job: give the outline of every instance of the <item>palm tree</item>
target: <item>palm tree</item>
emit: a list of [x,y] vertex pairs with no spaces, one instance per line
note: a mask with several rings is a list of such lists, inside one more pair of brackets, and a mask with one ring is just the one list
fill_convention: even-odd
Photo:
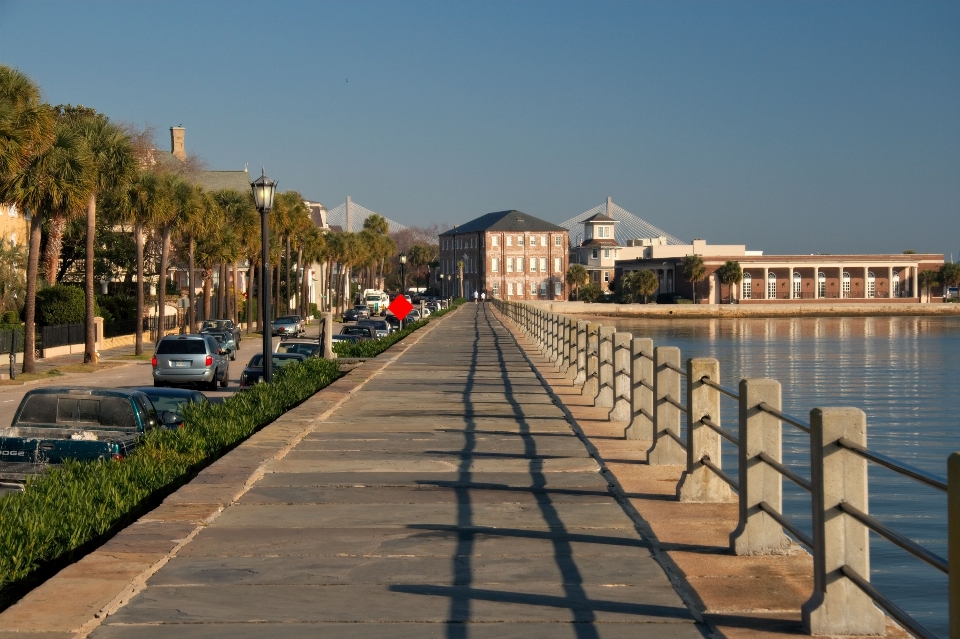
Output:
[[[49,106],[42,103],[40,88],[26,75],[8,66],[0,65],[0,191],[25,168],[33,158],[45,150],[52,143],[55,134],[56,122],[55,114]],[[0,198],[7,203],[13,202],[8,198]]]
[[698,255],[688,255],[684,259],[682,267],[682,276],[691,283],[693,291],[693,301],[695,304],[697,300],[696,295],[697,284],[705,279],[706,271],[702,258]]
[[[242,193],[229,189],[212,192],[212,198],[217,207],[220,218],[231,230],[232,240],[235,244],[235,257],[230,264],[234,284],[232,288],[233,292],[232,309],[231,313],[236,321],[236,303],[238,275],[237,261],[243,257],[249,258],[249,246],[252,236],[259,230],[258,226],[259,218],[250,193]],[[228,290],[226,285],[227,278],[221,272],[221,299],[226,301]],[[221,317],[226,315],[221,312]]]
[[135,176],[136,160],[131,141],[123,129],[113,124],[104,116],[98,114],[94,116],[86,115],[78,123],[77,132],[86,142],[91,155],[92,188],[87,202],[85,264],[85,346],[84,363],[96,363],[95,304],[94,260],[95,246],[97,198],[108,191],[122,188]]
[[[925,288],[928,302],[930,298],[930,286],[939,282],[940,276],[938,271],[930,270],[924,270],[919,273],[917,277],[918,286],[920,287],[922,292]],[[922,296],[918,295],[918,299],[922,302]]]
[[566,281],[568,285],[574,288],[576,297],[579,301],[579,288],[588,281],[589,275],[584,266],[580,264],[571,264],[568,268],[566,275]]
[[946,262],[939,268],[938,278],[943,286],[943,294],[945,302],[948,298],[949,288],[958,286],[960,283],[960,263]]
[[739,261],[729,260],[717,270],[721,283],[729,286],[730,298],[730,303],[732,304],[734,297],[735,286],[742,282],[743,274]]
[[648,303],[648,299],[659,287],[659,282],[655,273],[650,270],[641,270],[637,272],[637,279],[635,283],[635,289],[637,293],[643,297],[644,304]]
[[53,211],[64,210],[76,210],[87,202],[94,187],[91,178],[92,157],[86,143],[73,129],[61,121],[56,126],[52,145],[31,157],[22,170],[0,184],[0,201],[16,204],[22,211],[31,213],[25,308],[25,343],[23,373],[33,373],[35,368],[35,345],[36,285],[39,268],[39,254],[43,219]]
[[144,239],[145,229],[155,227],[157,218],[162,218],[170,207],[170,202],[164,195],[161,180],[155,173],[142,171],[127,190],[124,204],[130,220],[133,222],[136,251],[137,293],[137,316],[135,332],[135,354],[142,355],[144,302]]
[[[205,232],[208,225],[213,223],[211,212],[211,205],[206,194],[201,187],[192,185],[182,179],[172,176],[164,176],[170,186],[174,215],[172,225],[186,241],[188,257],[188,285],[189,307],[187,315],[188,333],[192,333],[196,328],[196,270],[195,257],[197,237]],[[162,265],[165,269],[166,265],[161,254]]]

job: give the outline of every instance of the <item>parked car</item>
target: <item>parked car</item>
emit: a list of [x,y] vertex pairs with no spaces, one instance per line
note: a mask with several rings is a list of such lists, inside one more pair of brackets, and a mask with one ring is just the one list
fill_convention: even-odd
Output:
[[[141,392],[147,396],[160,416],[162,424],[168,428],[180,428],[184,426],[183,407],[188,404],[200,404],[208,402],[206,396],[195,390],[171,388],[144,387],[133,389]],[[175,420],[165,414],[169,412],[173,414]]]
[[357,335],[340,334],[336,334],[332,336],[332,340],[334,343],[341,342],[347,342],[354,343],[359,342],[364,340],[363,336]]
[[227,332],[232,335],[234,341],[239,348],[242,336],[242,332],[238,326],[230,319],[214,319],[202,321],[200,332],[207,330],[214,330]]
[[392,330],[399,330],[401,322],[396,316],[388,312],[384,319],[387,323],[391,326]]
[[160,417],[148,397],[138,390],[94,388],[42,388],[28,391],[22,399],[9,428],[0,428],[0,480],[20,482],[42,470],[45,464],[62,462],[67,459],[84,460],[122,458],[134,451],[142,434],[160,425]]
[[218,342],[221,348],[226,351],[231,361],[235,361],[236,359],[237,345],[232,336],[229,332],[217,330],[205,330],[200,333],[213,336]]
[[295,336],[305,332],[305,329],[302,325],[302,321],[296,316],[285,316],[275,319],[271,324],[271,329],[272,335],[288,336],[292,335]]
[[[240,375],[240,390],[247,390],[251,388],[256,384],[262,381],[263,375],[263,353],[257,353],[251,359],[247,366]],[[291,353],[271,353],[273,370],[276,370],[288,366],[297,364],[306,360],[306,356],[301,354]]]
[[307,357],[322,357],[322,346],[318,340],[312,340],[299,338],[280,341],[275,350],[276,353],[292,353],[305,355]]
[[226,352],[212,335],[199,335],[170,335],[161,339],[152,359],[154,386],[173,386],[185,384],[200,384],[208,390],[215,390],[218,381],[223,388],[229,385],[229,359]]
[[340,333],[342,335],[356,335],[361,341],[365,340],[376,339],[377,337],[376,331],[372,326],[354,325],[347,326],[343,326]]
[[374,328],[377,337],[386,337],[393,331],[392,327],[385,320],[379,319],[362,319],[357,321],[357,326],[370,326]]

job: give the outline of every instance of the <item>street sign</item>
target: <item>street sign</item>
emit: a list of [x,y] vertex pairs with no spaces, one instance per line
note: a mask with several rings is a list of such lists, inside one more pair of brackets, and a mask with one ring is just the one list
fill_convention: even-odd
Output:
[[412,304],[408,301],[404,295],[397,295],[397,297],[392,301],[388,307],[388,310],[401,321],[408,315],[413,308]]

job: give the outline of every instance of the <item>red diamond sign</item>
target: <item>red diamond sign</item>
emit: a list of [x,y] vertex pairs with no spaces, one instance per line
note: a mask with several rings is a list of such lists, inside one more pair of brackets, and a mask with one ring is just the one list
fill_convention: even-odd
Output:
[[408,315],[413,308],[412,304],[403,295],[399,295],[388,305],[388,310],[401,321]]

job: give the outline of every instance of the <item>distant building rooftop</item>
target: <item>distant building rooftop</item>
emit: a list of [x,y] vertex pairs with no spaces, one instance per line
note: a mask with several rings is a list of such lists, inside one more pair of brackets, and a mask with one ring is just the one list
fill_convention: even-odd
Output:
[[467,233],[475,233],[483,231],[526,232],[531,231],[567,231],[563,227],[523,213],[515,210],[509,210],[485,214],[466,223],[458,226],[443,233],[440,235],[455,235]]

